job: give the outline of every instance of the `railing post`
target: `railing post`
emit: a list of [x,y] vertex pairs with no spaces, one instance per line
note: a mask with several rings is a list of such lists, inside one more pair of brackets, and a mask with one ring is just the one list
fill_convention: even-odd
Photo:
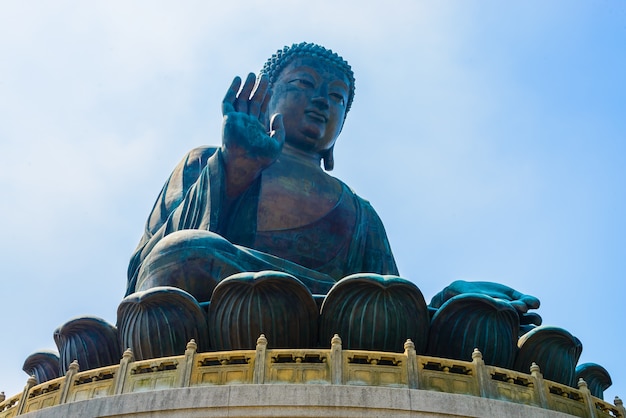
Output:
[[62,404],[66,403],[68,397],[69,391],[74,381],[74,377],[79,370],[79,365],[77,360],[75,360],[70,364],[65,376],[63,386],[60,397],[59,404]]
[[255,362],[253,376],[253,384],[263,384],[265,380],[266,361],[267,347],[268,342],[264,334],[261,334],[257,341],[255,357]]
[[479,392],[481,397],[486,398],[490,398],[492,394],[490,377],[486,368],[483,358],[482,353],[476,347],[472,354],[472,361],[475,367],[477,376],[476,376],[479,387]]
[[197,348],[197,345],[194,339],[191,339],[187,344],[185,352],[185,357],[183,361],[182,365],[179,371],[180,379],[178,383],[178,387],[186,387],[190,386],[192,370],[194,366],[194,361]]
[[341,339],[338,334],[335,334],[331,340],[330,364],[331,372],[331,384],[335,384],[338,385],[343,384],[343,362],[342,347],[342,343]]
[[549,409],[549,407],[546,390],[542,373],[540,372],[540,368],[534,361],[531,365],[530,370],[531,376],[533,377],[535,393],[537,394],[539,402],[542,408]]
[[124,386],[126,378],[128,374],[129,364],[134,361],[134,356],[131,349],[127,348],[123,354],[115,381],[114,388],[114,395],[118,395],[123,393]]
[[617,396],[615,396],[614,403],[615,406],[619,413],[621,414],[619,418],[626,418],[626,409],[623,404],[623,401]]
[[587,384],[582,377],[577,382],[578,389],[582,392],[585,404],[587,405],[588,412],[590,418],[596,418],[596,410],[595,403],[592,398],[592,396]]
[[417,357],[414,343],[408,338],[404,345],[406,360],[408,387],[411,389],[419,389],[418,376]]
[[19,401],[18,407],[16,415],[21,415],[24,411],[30,390],[31,388],[37,384],[37,380],[34,375],[28,378],[26,386],[25,386]]

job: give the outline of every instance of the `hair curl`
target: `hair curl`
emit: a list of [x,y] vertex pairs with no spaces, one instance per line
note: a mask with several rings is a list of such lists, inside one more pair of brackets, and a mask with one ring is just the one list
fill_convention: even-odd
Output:
[[270,87],[275,83],[281,73],[287,66],[291,62],[298,57],[312,57],[323,61],[330,64],[339,69],[347,76],[349,83],[349,90],[348,99],[346,105],[346,116],[350,109],[353,101],[355,90],[355,80],[353,72],[350,65],[339,55],[331,50],[317,44],[303,42],[290,46],[286,46],[271,56],[264,65],[259,73],[268,75]]

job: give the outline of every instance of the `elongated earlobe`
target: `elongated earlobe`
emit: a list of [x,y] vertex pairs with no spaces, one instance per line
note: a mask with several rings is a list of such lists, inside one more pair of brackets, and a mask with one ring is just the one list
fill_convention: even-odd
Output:
[[332,171],[334,167],[334,156],[333,152],[334,148],[334,144],[333,147],[332,147],[326,151],[322,157],[324,165],[324,169],[327,171]]

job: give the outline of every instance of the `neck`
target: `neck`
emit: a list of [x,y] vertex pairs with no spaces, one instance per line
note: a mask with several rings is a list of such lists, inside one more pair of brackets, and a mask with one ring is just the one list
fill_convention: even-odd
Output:
[[302,163],[321,169],[321,161],[322,157],[316,153],[310,153],[294,147],[287,143],[285,143],[282,152],[283,155],[290,157],[297,160]]

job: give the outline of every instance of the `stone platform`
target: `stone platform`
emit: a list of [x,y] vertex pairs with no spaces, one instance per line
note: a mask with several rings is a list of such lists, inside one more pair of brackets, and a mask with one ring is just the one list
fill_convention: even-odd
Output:
[[408,389],[363,386],[297,385],[247,385],[196,387],[163,390],[121,395],[65,404],[26,414],[24,418],[91,417],[151,417],[185,418],[204,417],[405,417],[427,417],[431,418],[474,417],[567,418],[571,415],[530,406],[472,396]]

